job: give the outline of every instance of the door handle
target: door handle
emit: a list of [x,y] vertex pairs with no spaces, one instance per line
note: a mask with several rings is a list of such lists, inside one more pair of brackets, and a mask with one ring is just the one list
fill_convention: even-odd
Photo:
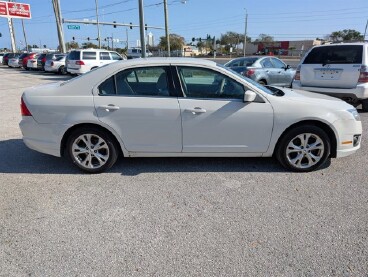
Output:
[[118,110],[121,108],[118,106],[116,106],[112,104],[108,104],[110,105],[103,105],[98,107],[101,109],[103,109],[108,112],[116,110]]
[[187,109],[184,111],[189,112],[190,112],[194,115],[198,113],[198,114],[201,113],[206,113],[206,110],[202,108],[198,107],[196,107],[192,109]]

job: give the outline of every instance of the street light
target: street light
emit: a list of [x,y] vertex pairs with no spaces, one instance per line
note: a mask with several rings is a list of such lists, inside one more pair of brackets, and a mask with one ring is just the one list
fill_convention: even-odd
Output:
[[247,38],[247,20],[248,16],[247,9],[245,9],[245,28],[244,39],[243,50],[243,54],[244,58],[246,56],[246,52]]
[[95,0],[96,10],[97,27],[98,31],[98,42],[99,48],[101,48],[101,44],[100,33],[99,18],[98,13],[98,0]]

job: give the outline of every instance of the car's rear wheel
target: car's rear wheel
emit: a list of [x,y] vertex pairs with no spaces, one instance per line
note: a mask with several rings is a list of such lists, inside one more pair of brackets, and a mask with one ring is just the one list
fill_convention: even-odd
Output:
[[310,125],[303,126],[300,126],[290,130],[281,138],[276,151],[276,157],[284,167],[293,171],[302,172],[309,172],[318,168],[326,162],[330,155],[331,144],[328,136],[324,130],[316,126]]
[[362,99],[362,109],[364,112],[368,112],[368,99],[364,99],[363,101]]
[[62,75],[66,74],[65,66],[60,66],[58,70],[58,74],[64,74]]
[[107,133],[97,128],[90,127],[88,128],[81,128],[74,131],[69,137],[67,144],[67,151],[69,156],[73,163],[79,167],[82,170],[89,173],[100,173],[112,167],[116,161],[118,156],[118,147],[116,144],[114,139]]

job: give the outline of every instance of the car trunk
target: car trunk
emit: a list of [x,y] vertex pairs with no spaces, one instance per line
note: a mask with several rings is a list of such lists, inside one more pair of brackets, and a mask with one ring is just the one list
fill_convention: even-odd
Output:
[[327,46],[313,49],[311,51],[303,62],[300,69],[300,81],[302,86],[334,88],[343,88],[347,89],[356,87],[359,78],[362,61],[363,45],[342,45],[336,46]]

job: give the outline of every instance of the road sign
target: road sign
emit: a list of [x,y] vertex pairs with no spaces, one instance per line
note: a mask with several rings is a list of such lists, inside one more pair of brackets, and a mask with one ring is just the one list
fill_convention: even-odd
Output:
[[68,30],[69,29],[76,30],[80,30],[80,26],[78,25],[67,25]]
[[0,4],[0,16],[12,18],[31,19],[31,14],[30,5],[28,4],[11,2],[7,2],[1,1]]

